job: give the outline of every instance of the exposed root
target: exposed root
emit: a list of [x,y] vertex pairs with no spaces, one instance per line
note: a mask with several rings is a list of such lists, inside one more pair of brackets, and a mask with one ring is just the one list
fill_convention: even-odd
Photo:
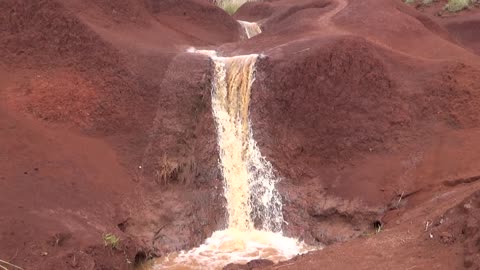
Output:
[[401,201],[402,200],[404,195],[404,191],[403,191],[400,196],[398,201],[395,207],[396,208],[398,209],[400,205]]
[[18,266],[8,262],[0,259],[0,268],[7,270],[9,269],[7,268],[6,267],[1,265],[1,264],[5,264],[6,265],[11,266],[17,269],[24,270],[24,269]]

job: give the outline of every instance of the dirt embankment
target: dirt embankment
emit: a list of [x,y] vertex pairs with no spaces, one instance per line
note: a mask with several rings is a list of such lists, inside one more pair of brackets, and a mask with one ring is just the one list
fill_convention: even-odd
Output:
[[[477,111],[480,85],[475,20],[457,17],[439,18],[392,1],[302,1],[284,0],[247,3],[235,16],[240,19],[261,22],[264,33],[250,40],[240,41],[240,27],[233,19],[206,0],[172,1],[66,1],[44,0],[35,2],[8,0],[0,3],[4,16],[0,16],[0,93],[2,100],[0,115],[2,146],[0,168],[0,257],[28,269],[126,269],[134,263],[135,255],[156,255],[197,245],[211,233],[225,224],[221,177],[218,172],[214,125],[210,108],[211,65],[206,57],[183,53],[190,46],[216,48],[223,54],[264,53],[257,66],[257,77],[252,94],[251,113],[254,135],[262,152],[273,164],[282,180],[279,188],[284,201],[285,233],[313,244],[336,244],[324,250],[272,268],[317,269],[319,264],[328,269],[366,268],[403,269],[428,269],[429,264],[441,269],[475,268],[473,236],[475,198],[446,212],[478,188],[476,181],[460,180],[478,177],[480,116]],[[102,237],[107,233],[113,233],[121,237],[120,250],[105,249]],[[439,216],[449,220],[439,225]],[[347,253],[345,260],[335,259]]]
[[[210,105],[209,61],[205,58],[181,56],[189,46],[210,46],[240,39],[239,25],[223,11],[205,1],[119,1],[114,4],[110,1],[12,1],[1,1],[2,15],[0,19],[0,55],[3,60],[0,67],[1,128],[0,233],[1,237],[0,258],[28,269],[127,269],[134,264],[135,253],[160,254],[197,245],[212,232],[224,224],[216,154],[215,136]],[[109,232],[121,238],[119,249],[114,251],[104,245],[103,237]]]
[[[414,260],[410,266],[422,268],[438,259],[435,265],[443,269],[456,269],[463,266],[463,258],[470,256],[465,252],[448,252],[449,248],[434,242],[425,242],[422,225],[404,226],[403,220],[424,225],[426,220],[442,214],[439,206],[433,215],[419,214],[414,217],[413,210],[435,208],[431,199],[453,191],[442,188],[444,182],[473,177],[479,174],[476,163],[480,157],[471,150],[478,147],[479,116],[476,109],[479,101],[480,78],[479,57],[472,49],[478,42],[465,43],[450,29],[452,21],[477,14],[476,10],[446,19],[448,23],[400,3],[380,1],[349,1],[342,9],[337,10],[343,1],[335,1],[323,7],[323,12],[315,11],[323,1],[312,1],[302,9],[288,1],[268,1],[260,3],[249,3],[236,14],[239,18],[254,18],[263,22],[264,34],[242,44],[242,53],[258,50],[268,55],[259,61],[251,108],[254,133],[262,151],[274,165],[283,181],[280,185],[284,199],[285,215],[288,223],[285,227],[286,232],[311,243],[334,243],[365,235],[371,236],[380,224],[401,234],[416,231],[397,246],[379,239],[372,240],[372,248],[360,239],[352,250],[347,243],[277,267],[296,269],[315,269],[321,261],[314,258],[323,254],[340,254],[345,251],[352,257],[361,249],[374,253],[373,245],[380,245],[390,252],[399,252],[402,257],[381,265],[389,269],[402,269],[410,264],[400,262],[412,251],[428,257],[431,252],[445,255],[431,260]],[[354,265],[364,269],[378,264],[380,259],[372,257],[358,265],[362,256],[341,263],[333,261],[323,265],[330,269],[344,269]],[[287,9],[298,10],[297,20],[290,20],[273,14]],[[282,24],[282,19],[288,26],[276,28],[269,20]],[[470,33],[476,29],[465,27],[457,33]],[[469,193],[455,193],[458,199],[464,199]],[[275,34],[279,33],[290,33],[291,40]],[[416,250],[410,247],[416,243],[422,246]],[[309,14],[322,13],[317,19]],[[383,12],[372,11],[372,5]],[[472,35],[466,34],[469,40],[474,39]],[[228,53],[232,48],[223,46]],[[435,251],[426,251],[427,247]]]

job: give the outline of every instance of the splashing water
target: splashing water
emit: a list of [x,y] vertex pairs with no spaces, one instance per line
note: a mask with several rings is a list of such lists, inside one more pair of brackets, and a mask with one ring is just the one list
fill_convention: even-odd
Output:
[[172,253],[157,261],[154,269],[185,270],[219,270],[229,263],[235,263],[244,264],[255,259],[268,259],[277,262],[286,260],[309,250],[307,246],[300,244],[294,239],[285,237],[277,233],[256,230],[246,231],[241,231],[234,229],[228,229],[226,230],[214,232],[212,236],[206,240],[204,244],[187,252]]
[[261,33],[262,31],[260,27],[257,23],[253,22],[241,21],[243,20],[237,20],[244,30],[248,39],[253,37]]
[[227,200],[228,227],[244,231],[248,231],[254,228],[254,219],[259,224],[260,229],[277,232],[281,230],[283,219],[281,198],[275,187],[276,181],[271,164],[262,156],[253,138],[249,117],[250,90],[254,80],[254,67],[258,54],[225,58],[227,57],[213,57],[215,76],[212,94],[212,105],[216,122],[220,155],[220,165],[225,183],[225,196]]
[[276,262],[288,259],[312,249],[295,239],[284,237],[281,232],[283,220],[281,197],[275,187],[278,181],[273,172],[272,165],[261,154],[253,137],[252,128],[249,119],[249,109],[251,90],[255,77],[255,64],[258,57],[256,54],[230,57],[218,57],[215,51],[197,50],[191,48],[188,52],[205,54],[211,58],[214,64],[214,79],[212,87],[212,102],[213,112],[216,124],[220,157],[220,166],[224,180],[224,194],[227,202],[228,224],[227,229],[216,232],[200,246],[191,250],[171,254],[158,260],[154,269],[220,269],[229,263],[244,263],[256,259],[268,259]]

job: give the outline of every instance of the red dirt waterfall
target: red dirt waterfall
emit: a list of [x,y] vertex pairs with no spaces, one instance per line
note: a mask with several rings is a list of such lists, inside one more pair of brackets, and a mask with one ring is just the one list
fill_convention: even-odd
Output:
[[246,263],[254,259],[268,259],[276,262],[288,259],[308,250],[307,246],[294,239],[285,237],[281,234],[283,220],[281,197],[275,187],[278,180],[274,174],[272,166],[261,154],[253,137],[249,116],[250,91],[255,78],[255,65],[258,54],[229,57],[217,57],[214,51],[196,51],[211,57],[214,64],[214,77],[212,89],[212,104],[217,130],[220,159],[220,166],[224,179],[224,194],[227,202],[228,224],[227,229],[216,232],[199,247],[189,251],[172,254],[158,261],[156,269],[220,269],[228,263]]

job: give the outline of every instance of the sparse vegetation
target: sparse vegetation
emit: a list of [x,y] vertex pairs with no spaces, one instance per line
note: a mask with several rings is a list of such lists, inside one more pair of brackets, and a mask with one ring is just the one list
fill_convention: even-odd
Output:
[[472,0],[449,0],[447,4],[445,5],[444,9],[450,12],[458,12],[465,9],[470,6],[473,2]]
[[189,157],[186,157],[183,162],[178,162],[172,159],[169,159],[165,153],[162,158],[158,158],[157,163],[157,167],[155,170],[156,178],[156,182],[165,186],[166,186],[170,183],[175,182],[186,185],[190,184],[197,174],[198,169],[197,164],[195,160],[195,156],[193,154]]
[[[480,5],[480,0],[448,0],[448,3],[444,6],[443,10],[448,12],[452,12],[452,13],[461,11],[470,7]],[[405,4],[411,5],[415,5],[416,7],[427,6],[433,4],[434,2],[438,2],[438,0],[403,0]]]
[[231,15],[232,15],[246,2],[250,2],[255,0],[214,0],[215,4],[223,9],[228,13]]
[[118,249],[120,242],[120,238],[115,235],[111,233],[109,233],[102,236],[104,241],[105,247],[109,247],[112,249]]
[[169,183],[170,179],[176,178],[178,174],[178,164],[175,162],[171,161],[168,159],[166,154],[164,154],[162,159],[159,158],[157,162],[158,164],[158,168],[156,171],[157,179],[157,183],[160,183],[166,186]]
[[370,237],[380,233],[383,231],[383,223],[379,221],[375,221],[373,224],[374,231],[367,231],[363,232],[360,236],[363,237]]

